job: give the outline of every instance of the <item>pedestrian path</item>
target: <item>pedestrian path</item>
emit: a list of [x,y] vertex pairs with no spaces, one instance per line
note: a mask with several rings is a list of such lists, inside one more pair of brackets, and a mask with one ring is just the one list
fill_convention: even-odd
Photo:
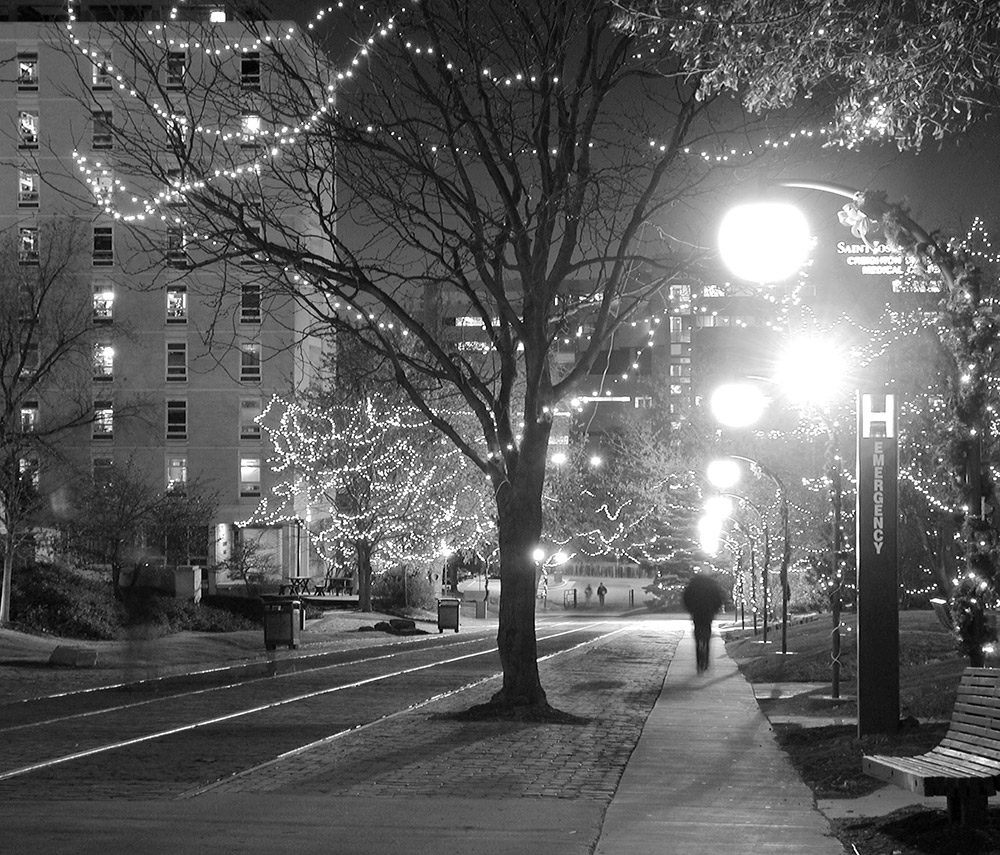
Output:
[[713,665],[705,674],[696,673],[693,635],[688,631],[678,647],[658,702],[654,707],[607,812],[595,855],[697,855],[730,851],[808,855],[843,855],[845,849],[830,833],[829,821],[816,809],[812,792],[801,780],[777,744],[749,686],[717,638],[713,640]]

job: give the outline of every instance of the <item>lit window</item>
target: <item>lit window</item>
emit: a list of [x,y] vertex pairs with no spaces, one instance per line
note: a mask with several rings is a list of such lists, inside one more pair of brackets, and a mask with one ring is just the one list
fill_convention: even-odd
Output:
[[634,398],[634,408],[639,409],[649,409],[652,405],[652,400],[651,396],[638,396]]
[[166,381],[186,382],[188,378],[187,357],[187,342],[166,342]]
[[114,261],[113,227],[107,226],[96,226],[93,230],[93,266],[108,266],[113,265]]
[[246,114],[241,117],[241,146],[246,147],[253,147],[262,129],[262,121],[260,116],[255,114]]
[[188,239],[180,226],[168,226],[167,237],[166,255],[168,264],[174,267],[187,267],[189,262],[187,247]]
[[93,292],[93,323],[102,324],[112,323],[113,318],[114,294],[112,284],[105,282],[95,284]]
[[92,71],[92,87],[95,89],[106,89],[111,88],[114,82],[112,56],[110,50],[96,49],[91,51]]
[[187,289],[183,286],[171,286],[166,289],[166,319],[167,323],[187,323],[188,311]]
[[18,178],[18,205],[21,207],[37,207],[39,200],[39,177],[38,173],[30,170],[23,169],[19,169]]
[[683,394],[683,386],[680,384],[669,384],[669,394],[672,396],[679,396]]
[[165,85],[168,89],[184,87],[187,70],[187,53],[183,50],[169,50],[167,56]]
[[240,457],[240,495],[243,497],[259,497],[261,490],[261,458]]
[[164,204],[174,207],[186,205],[187,201],[184,195],[176,189],[183,184],[183,176],[182,171],[178,168],[171,168],[166,170],[167,188],[165,194],[166,198]]
[[113,148],[113,115],[111,111],[92,111],[92,128],[93,132],[92,145],[92,150],[109,150]]
[[20,412],[20,428],[22,433],[31,433],[37,430],[39,413],[38,404],[36,401],[27,401],[21,405]]
[[33,91],[38,89],[38,57],[37,53],[31,52],[18,53],[18,70],[17,85],[19,91]]
[[240,401],[239,423],[240,427],[240,440],[260,441],[262,434],[260,425],[257,420],[262,412],[262,404],[260,399],[254,398],[247,398]]
[[242,283],[241,290],[240,323],[249,324],[256,324],[261,322],[261,286],[257,283]]
[[225,23],[227,20],[227,15],[225,11],[220,9],[212,9],[209,14],[209,19],[211,23]]
[[31,226],[19,227],[18,236],[18,257],[20,265],[38,265],[39,261],[39,239],[37,227]]
[[94,379],[97,381],[109,381],[113,379],[114,356],[115,352],[113,346],[107,342],[98,342],[94,347]]
[[38,148],[39,136],[39,120],[38,111],[22,110],[18,112],[18,123],[19,147],[23,149],[34,149]]
[[109,439],[113,438],[114,419],[114,413],[112,401],[95,401],[94,408],[93,439]]
[[261,379],[261,345],[252,343],[244,343],[241,348],[240,380],[243,382],[259,382]]
[[39,486],[39,460],[35,457],[25,457],[18,460],[19,473],[22,483],[31,487],[37,490]]
[[259,91],[261,80],[261,64],[259,51],[250,51],[243,54],[240,59],[240,84],[242,89],[252,91]]
[[187,439],[187,400],[167,400],[166,405],[166,439]]
[[183,490],[187,482],[187,457],[182,457],[168,456],[166,460],[166,473],[167,489],[176,491]]
[[110,204],[115,182],[113,172],[109,169],[104,168],[97,174],[93,175],[90,180],[96,203],[103,207]]

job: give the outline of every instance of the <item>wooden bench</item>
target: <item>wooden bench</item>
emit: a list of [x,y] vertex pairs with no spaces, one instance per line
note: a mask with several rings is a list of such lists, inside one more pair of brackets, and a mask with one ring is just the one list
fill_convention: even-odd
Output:
[[986,819],[988,798],[996,794],[1000,778],[1000,669],[966,668],[962,676],[949,728],[941,743],[929,752],[913,757],[865,756],[861,765],[865,773],[925,796],[946,796],[950,821],[966,825],[982,825]]

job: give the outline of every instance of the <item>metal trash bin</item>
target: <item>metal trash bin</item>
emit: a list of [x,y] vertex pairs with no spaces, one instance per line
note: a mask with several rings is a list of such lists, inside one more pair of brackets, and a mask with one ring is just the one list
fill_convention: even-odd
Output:
[[459,630],[459,615],[461,600],[456,598],[442,598],[437,600],[438,612],[438,628],[440,634],[445,629],[452,629],[457,633]]
[[296,650],[300,645],[300,633],[302,626],[302,612],[301,603],[298,599],[290,598],[270,598],[263,601],[264,618],[264,641],[266,650],[273,650],[279,645],[286,645]]

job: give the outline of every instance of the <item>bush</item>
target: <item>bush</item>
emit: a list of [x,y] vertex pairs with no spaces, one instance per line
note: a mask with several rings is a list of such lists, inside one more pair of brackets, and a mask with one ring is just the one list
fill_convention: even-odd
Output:
[[[425,572],[421,568],[403,565],[381,573],[374,578],[372,586],[372,596],[373,606],[380,610],[398,610],[406,608],[417,608],[430,609],[435,606],[435,597],[433,587]],[[404,571],[406,574],[404,586]]]
[[65,637],[93,640],[112,640],[122,637],[126,614],[123,606],[115,599],[110,581],[87,576],[79,572],[48,564],[39,564],[16,568],[12,577],[11,620],[19,628],[29,631],[49,633]]
[[16,569],[12,579],[12,621],[19,629],[71,638],[93,640],[115,640],[138,631],[150,638],[181,631],[226,632],[259,629],[262,612],[260,601],[231,597],[213,597],[211,603],[199,604],[181,601],[147,588],[127,590],[122,601],[115,599],[110,581],[87,573],[54,565],[42,564]]

